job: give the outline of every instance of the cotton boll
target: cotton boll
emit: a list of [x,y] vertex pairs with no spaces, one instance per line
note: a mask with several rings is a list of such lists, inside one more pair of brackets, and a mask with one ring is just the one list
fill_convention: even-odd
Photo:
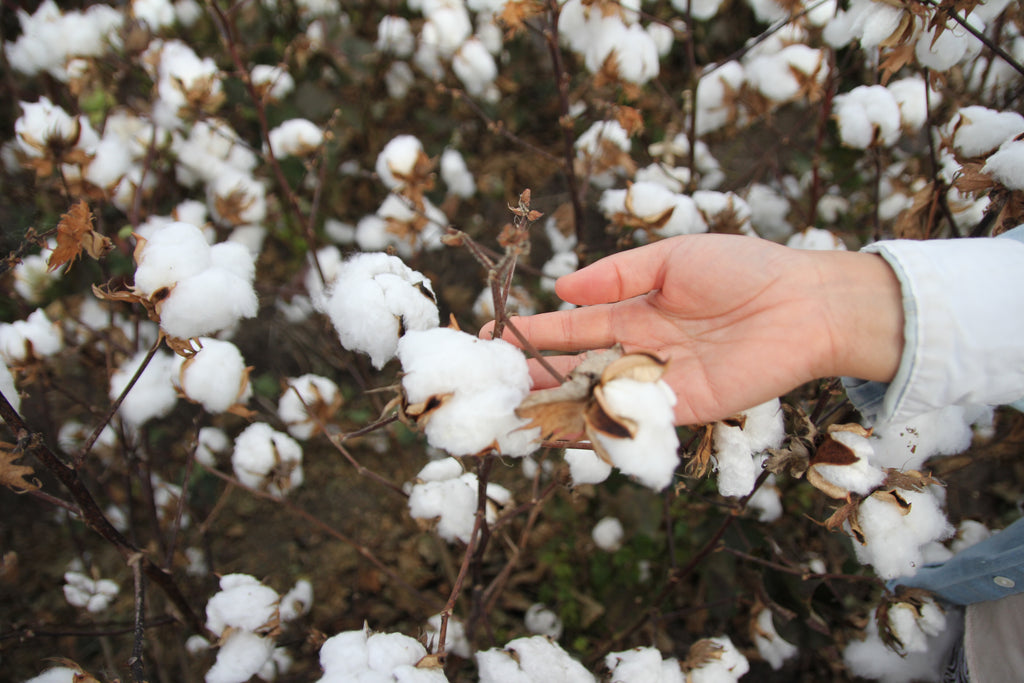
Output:
[[274,654],[274,639],[262,637],[254,633],[242,630],[230,633],[220,646],[215,663],[207,672],[205,678],[205,683],[244,683],[261,671]]
[[180,280],[200,273],[209,267],[211,262],[210,247],[202,231],[194,225],[182,222],[169,222],[153,230],[149,235],[137,256],[138,263],[134,278],[134,288],[141,294],[148,297],[159,289],[172,286]]
[[197,445],[195,455],[196,460],[207,467],[216,467],[216,454],[226,452],[231,444],[225,432],[219,428],[211,427],[202,427],[199,431],[197,439]]
[[[936,28],[927,25],[919,35],[915,47],[915,57],[921,66],[939,71],[946,71],[962,60],[976,54],[980,49],[981,43],[964,28],[950,20],[940,35],[936,35]],[[965,17],[967,24],[980,32],[984,32],[984,24],[973,12]]]
[[493,649],[477,652],[476,657],[480,683],[532,683],[538,681],[559,681],[563,683],[596,683],[594,676],[555,643],[542,636],[535,636],[527,638],[519,638],[509,642],[504,649]]
[[54,355],[64,347],[60,328],[55,322],[51,322],[42,309],[36,309],[24,320],[18,320],[11,323],[0,323],[0,357],[7,365],[15,366],[33,359],[39,359]]
[[592,450],[578,449],[565,449],[565,460],[569,464],[571,477],[574,485],[595,484],[605,481],[612,471],[612,466],[604,461]]
[[287,120],[269,131],[270,149],[275,156],[305,156],[314,153],[323,142],[324,134],[320,127],[307,119],[298,118]]
[[627,651],[609,653],[605,658],[605,665],[611,673],[610,683],[629,683],[642,681],[646,683],[685,683],[685,677],[678,661],[673,659],[662,660],[661,654],[657,649],[649,647],[638,647]]
[[781,518],[783,511],[780,491],[774,475],[770,474],[761,487],[757,489],[747,502],[747,508],[756,512],[758,521],[765,523],[771,523]]
[[272,65],[258,64],[253,67],[250,73],[251,80],[255,88],[271,100],[281,100],[293,91],[295,86],[294,79],[282,65]]
[[41,158],[49,154],[48,148],[52,145],[63,146],[63,143],[74,144],[82,132],[82,120],[71,116],[61,107],[52,103],[47,97],[41,97],[37,103],[19,102],[23,114],[16,120],[14,125],[15,141],[21,153],[30,158]]
[[375,367],[380,368],[395,355],[401,334],[411,331],[431,329],[439,325],[438,311],[430,283],[423,275],[409,268],[397,257],[379,253],[357,254],[343,263],[323,307],[333,323],[343,346],[348,349],[368,353]]
[[131,13],[137,20],[146,24],[152,31],[157,32],[172,25],[176,18],[173,5],[167,0],[131,0]]
[[1006,141],[1024,133],[1024,116],[1014,111],[998,111],[975,105],[960,108],[945,128],[945,132],[952,137],[954,149],[964,157],[971,158],[985,155],[998,147]]
[[209,182],[206,187],[207,201],[212,213],[217,220],[231,225],[254,224],[262,223],[267,216],[266,188],[262,182],[247,172],[239,171],[226,166],[222,172]]
[[[962,632],[958,627],[948,627],[936,635],[927,637],[928,650],[924,652],[912,652],[901,655],[886,645],[879,636],[877,622],[871,618],[867,625],[865,640],[849,642],[843,652],[843,661],[853,675],[882,681],[884,683],[902,683],[906,681],[928,680],[933,681],[941,680],[950,648],[955,640]],[[947,619],[952,620],[952,614]]]
[[[118,413],[124,422],[133,427],[138,427],[151,419],[165,416],[175,407],[178,398],[172,382],[172,377],[175,370],[175,359],[169,354],[158,351],[153,357],[120,406]],[[110,377],[109,397],[115,400],[126,387],[141,365],[147,353],[143,351],[124,362]]]
[[479,97],[484,96],[493,84],[498,72],[494,59],[483,43],[475,38],[470,38],[463,43],[452,59],[452,68],[456,75],[465,87],[468,94],[473,97]]
[[721,636],[705,639],[720,647],[717,653],[717,658],[711,658],[700,666],[688,672],[687,683],[733,683],[749,671],[749,664],[746,658],[736,648],[728,636]]
[[535,603],[528,608],[524,617],[524,625],[529,632],[556,640],[560,639],[563,629],[563,624],[557,614],[541,603]]
[[1003,144],[998,151],[989,156],[983,168],[982,172],[990,175],[1009,189],[1014,190],[1024,189],[1024,141],[1012,140]]
[[114,582],[107,579],[93,579],[79,572],[69,571],[64,574],[65,583],[63,590],[68,603],[73,606],[83,608],[92,613],[97,613],[106,610],[119,593],[120,587]]
[[325,674],[321,681],[333,680],[342,681],[345,677],[368,670],[366,643],[369,634],[369,630],[365,627],[357,631],[350,631],[337,634],[328,639],[322,644],[319,654],[319,663]]
[[787,218],[790,211],[790,203],[786,198],[767,185],[756,183],[748,187],[745,199],[747,203],[751,208],[751,224],[759,235],[768,239],[780,239],[791,234],[793,229]]
[[[454,617],[449,617],[447,625],[445,645],[445,650],[456,654],[468,660],[472,655],[472,648],[467,638],[464,623]],[[433,651],[439,643],[438,639],[441,625],[441,615],[437,614],[428,619],[425,629],[428,647]]]
[[413,53],[415,45],[415,38],[408,20],[399,16],[389,15],[382,18],[378,26],[378,32],[375,47],[378,51],[392,54],[403,59],[410,57]]
[[763,608],[759,613],[756,622],[756,626],[753,632],[753,639],[760,655],[776,671],[780,669],[785,661],[796,655],[798,651],[797,647],[780,637],[775,628],[772,611]]
[[705,21],[710,19],[717,14],[722,4],[722,0],[672,0],[671,4],[677,11],[685,14],[689,10],[693,19],[700,21]]
[[887,473],[870,463],[875,459],[875,452],[870,441],[865,437],[849,431],[836,431],[829,434],[829,438],[848,448],[855,457],[855,461],[849,464],[839,465],[819,463],[812,465],[815,475],[823,479],[837,489],[835,497],[843,497],[850,492],[866,496],[885,481]]
[[464,198],[472,197],[476,191],[476,184],[472,174],[468,169],[461,153],[454,149],[449,148],[442,153],[440,161],[440,173],[448,189],[448,193]]
[[244,485],[266,491],[275,496],[281,496],[303,483],[302,458],[302,447],[287,435],[276,431],[264,423],[253,423],[236,437],[232,460],[235,475]]
[[844,145],[859,149],[866,149],[876,143],[888,146],[895,144],[899,139],[901,130],[901,119],[900,108],[892,92],[883,86],[859,86],[848,92],[835,97],[834,115],[837,120],[841,139]]
[[232,343],[211,338],[200,338],[201,350],[182,364],[179,376],[179,383],[186,397],[200,404],[209,412],[214,414],[224,412],[234,405],[246,403],[253,393],[248,378],[249,373],[239,349]]
[[255,276],[255,266],[253,252],[243,244],[235,241],[228,241],[213,245],[210,249],[210,267],[227,270],[248,283],[253,283]]
[[903,129],[912,132],[918,132],[927,121],[929,102],[934,109],[940,103],[942,98],[941,93],[934,90],[928,91],[928,86],[922,77],[913,76],[891,82],[886,86],[898,104]]
[[48,264],[48,250],[42,254],[32,254],[24,257],[13,269],[14,281],[13,285],[16,293],[29,303],[38,304],[43,301],[50,286],[61,278],[61,269],[50,271]]
[[607,552],[613,552],[619,549],[622,545],[624,538],[624,531],[621,523],[617,518],[611,517],[604,517],[594,526],[591,536],[598,548]]
[[251,284],[231,271],[222,268],[212,267],[179,282],[159,307],[160,326],[170,336],[186,339],[216,332],[229,328],[244,318],[254,317],[258,309],[258,300]]
[[750,224],[751,210],[745,201],[734,193],[705,190],[697,190],[692,196],[694,202],[704,218],[709,230],[713,232],[727,232],[744,234],[750,236],[756,236]]
[[321,430],[318,420],[328,419],[341,403],[340,393],[337,385],[330,379],[312,374],[307,374],[299,377],[287,379],[287,386],[278,403],[278,416],[286,426],[292,437],[303,440],[309,439]]
[[415,81],[415,76],[410,66],[405,61],[396,61],[391,64],[385,74],[384,79],[389,98],[400,100],[405,99],[412,87]]
[[399,190],[404,186],[406,179],[412,176],[415,167],[419,160],[424,154],[422,145],[416,137],[409,135],[399,135],[388,142],[378,155],[375,166],[376,173],[387,188],[393,190]]
[[966,450],[971,443],[973,432],[966,418],[965,407],[951,406],[917,416],[903,425],[886,424],[875,426],[874,435],[877,440],[872,440],[874,452],[870,459],[875,466],[912,470],[921,469],[927,459],[937,455],[952,455]]
[[808,228],[800,232],[796,233],[787,240],[786,246],[791,248],[815,250],[846,250],[846,246],[836,234],[828,230],[816,228]]
[[222,635],[228,628],[244,631],[254,632],[270,624],[278,610],[279,596],[275,591],[249,575],[236,573],[222,576],[219,583],[220,589],[208,602],[206,608],[206,627],[215,634]]
[[930,542],[947,538],[953,533],[937,498],[929,489],[920,492],[899,490],[898,494],[910,506],[908,510],[897,504],[889,494],[875,494],[864,500],[858,510],[858,521],[865,540],[864,544],[854,543],[854,550],[859,561],[873,566],[877,575],[886,580],[902,576],[913,576],[923,561],[921,548]]
[[746,81],[768,99],[778,103],[788,102],[798,96],[808,81],[822,82],[827,72],[821,51],[802,44],[796,44],[785,47],[777,53],[757,56],[748,62],[745,69]]
[[719,129],[731,122],[737,115],[734,100],[735,96],[746,81],[745,67],[739,61],[730,61],[715,66],[713,69],[706,69],[697,85],[696,93],[697,123],[696,135],[701,136]]
[[416,519],[437,520],[436,531],[441,538],[449,542],[459,540],[467,544],[471,540],[477,501],[477,476],[467,473],[447,480],[426,481],[413,486],[408,503],[411,516]]
[[662,490],[672,482],[679,459],[677,451],[679,444],[673,421],[674,416],[673,409],[677,399],[673,391],[661,380],[654,382],[642,382],[626,378],[618,378],[603,384],[602,389],[606,406],[610,412],[621,418],[633,421],[637,428],[633,438],[615,438],[598,433],[597,436],[615,466],[625,474],[634,477],[643,485],[655,490]]
[[394,668],[404,665],[414,665],[427,654],[423,645],[414,639],[399,633],[374,633],[368,637],[366,642],[367,652],[367,662],[370,670],[389,674]]
[[76,678],[81,674],[81,670],[64,667],[53,667],[45,671],[41,674],[23,682],[26,683],[76,683]]
[[888,619],[891,632],[898,640],[902,647],[903,652],[926,652],[928,648],[928,638],[940,634],[946,627],[945,612],[933,601],[925,598],[920,606],[915,606],[908,603],[898,603],[890,608],[888,612]]
[[740,427],[718,422],[713,426],[713,459],[717,476],[717,484],[720,495],[731,497],[740,497],[748,495],[753,489],[759,471],[759,467],[753,456],[753,451],[747,438]]

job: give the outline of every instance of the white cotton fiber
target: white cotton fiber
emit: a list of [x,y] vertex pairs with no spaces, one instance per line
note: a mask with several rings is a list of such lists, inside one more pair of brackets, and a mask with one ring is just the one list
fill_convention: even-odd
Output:
[[[150,419],[165,416],[173,409],[178,399],[172,380],[176,367],[176,360],[170,354],[158,351],[153,357],[120,406],[119,414],[124,422],[133,427],[140,426]],[[145,359],[146,352],[139,352],[120,366],[110,377],[109,397],[114,400],[121,394]]]
[[231,633],[220,645],[215,663],[206,673],[205,683],[244,683],[260,672],[274,654],[274,639],[262,637],[249,631],[242,630]]
[[504,649],[493,649],[477,652],[476,656],[480,683],[539,683],[543,681],[558,681],[562,683],[595,683],[596,679],[577,661],[573,659],[555,643],[542,636],[535,636],[527,638],[519,638],[509,642]]
[[901,498],[910,505],[909,510],[898,505],[884,494],[875,494],[864,500],[859,507],[857,518],[865,539],[864,545],[852,540],[857,559],[862,563],[872,565],[877,575],[886,580],[902,576],[913,576],[924,562],[922,550],[929,542],[947,539],[953,534],[953,529],[947,520],[936,495],[929,489],[919,492],[904,490],[897,491]]
[[664,381],[643,382],[627,378],[617,378],[603,384],[602,388],[607,409],[617,417],[633,421],[637,429],[633,438],[617,438],[600,433],[596,435],[615,466],[624,473],[635,478],[643,485],[655,490],[661,490],[672,483],[679,460],[678,449],[679,443],[674,424],[673,407],[677,400],[676,395]]
[[210,246],[201,230],[192,224],[181,222],[174,222],[163,226],[152,232],[138,256],[138,263],[134,278],[134,286],[141,295],[150,296],[159,289],[171,286],[183,279],[198,274],[211,265]]
[[591,536],[598,548],[607,552],[613,552],[619,549],[622,545],[624,537],[624,530],[620,521],[614,517],[605,517],[597,522],[592,531]]
[[183,363],[178,378],[183,392],[189,399],[202,405],[208,412],[216,414],[225,411],[233,405],[245,403],[252,396],[252,388],[248,380],[248,372],[243,358],[237,347],[232,343],[211,338],[200,338],[202,348],[194,356]]
[[569,464],[571,477],[574,485],[595,484],[605,481],[612,471],[612,465],[602,460],[593,450],[568,448],[565,452],[565,461]]
[[232,464],[235,475],[243,485],[268,491],[271,495],[281,496],[303,483],[302,457],[302,447],[289,436],[273,429],[268,424],[256,422],[250,425],[236,437],[232,458]]
[[268,624],[274,616],[278,606],[279,596],[273,589],[260,583],[256,578],[245,574],[229,574],[222,577],[219,582],[220,590],[208,602],[206,608],[207,619],[206,627],[215,634],[221,635],[229,628],[247,631],[255,631]]

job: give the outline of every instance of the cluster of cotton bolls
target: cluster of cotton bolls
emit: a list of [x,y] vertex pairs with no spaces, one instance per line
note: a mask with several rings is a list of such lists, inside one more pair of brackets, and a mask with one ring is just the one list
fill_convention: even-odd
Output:
[[117,583],[109,579],[92,578],[79,571],[71,570],[64,573],[65,584],[63,589],[66,600],[73,606],[85,609],[89,612],[96,613],[101,612],[107,609],[120,592],[120,588]]
[[658,76],[660,68],[659,59],[668,53],[674,41],[674,29],[654,21],[646,27],[641,25],[640,2],[584,2],[580,0],[568,0],[561,7],[558,20],[559,37],[565,46],[581,57],[588,71],[613,82],[617,81],[636,86],[644,84]]
[[[437,534],[446,541],[469,543],[472,537],[478,505],[479,480],[477,475],[464,471],[461,463],[453,457],[433,461],[424,466],[416,476],[416,480],[408,489],[409,494],[408,507],[413,518],[433,523]],[[512,502],[511,493],[500,485],[488,482],[486,486],[487,503],[485,510],[485,520],[489,525],[497,520],[498,507]]]
[[[283,596],[250,575],[242,574],[229,574],[220,578],[220,591],[211,597],[206,606],[206,628],[219,637],[216,660],[205,676],[206,683],[243,683],[255,676],[264,681],[273,681],[292,667],[292,657],[285,648],[276,645],[275,636],[282,626],[310,611],[313,600],[312,585],[302,578]],[[197,655],[211,648],[211,644],[201,636],[191,636],[186,645],[191,654]]]

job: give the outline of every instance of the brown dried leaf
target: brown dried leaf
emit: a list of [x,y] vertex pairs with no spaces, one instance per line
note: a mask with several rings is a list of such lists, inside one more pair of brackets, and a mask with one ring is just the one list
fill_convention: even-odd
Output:
[[777,450],[769,449],[769,456],[765,463],[765,469],[775,474],[786,474],[793,477],[803,476],[808,469],[810,456],[808,447],[800,440],[793,440],[786,449]]
[[882,73],[880,80],[881,84],[886,84],[893,75],[915,59],[915,47],[913,43],[908,43],[891,48],[885,52],[885,57],[879,66]]
[[12,444],[0,442],[0,484],[17,493],[23,493],[41,488],[41,483],[34,476],[34,469],[30,466],[14,464],[24,454]]
[[615,118],[625,131],[630,138],[643,131],[644,127],[643,117],[640,111],[633,107],[623,105],[615,108]]
[[686,658],[681,662],[681,666],[684,671],[691,671],[702,667],[709,663],[720,659],[724,650],[723,646],[712,640],[706,638],[697,641],[691,645]]
[[63,214],[57,226],[57,244],[48,261],[48,271],[52,271],[66,263],[70,266],[83,250],[94,259],[99,259],[112,248],[111,240],[93,230],[93,216],[86,201],[82,199]]
[[542,13],[544,9],[544,4],[538,0],[522,0],[515,2],[506,2],[503,10],[498,17],[499,21],[507,27],[505,38],[510,39],[525,28],[527,20]]
[[[843,533],[849,533],[856,541],[862,545],[866,543],[865,537],[859,524],[858,515],[860,500],[854,498],[839,508],[822,524],[831,531],[839,531]],[[849,526],[849,531],[844,527],[847,522]]]
[[887,489],[900,489],[920,492],[930,485],[936,485],[943,486],[942,482],[928,474],[915,470],[904,471],[893,468],[886,468],[887,476],[883,486]]
[[999,184],[990,176],[982,172],[984,164],[980,162],[967,162],[962,165],[958,174],[953,183],[954,187],[966,194],[974,194],[990,190],[994,188]]

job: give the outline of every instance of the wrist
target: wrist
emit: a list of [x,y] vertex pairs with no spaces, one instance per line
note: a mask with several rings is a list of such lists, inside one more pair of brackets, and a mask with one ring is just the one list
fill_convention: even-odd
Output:
[[847,376],[887,383],[893,379],[900,364],[904,345],[904,317],[902,291],[898,278],[887,262],[876,254],[853,252],[805,252],[813,265],[808,270],[815,277],[814,289],[822,337],[817,374],[821,376]]

